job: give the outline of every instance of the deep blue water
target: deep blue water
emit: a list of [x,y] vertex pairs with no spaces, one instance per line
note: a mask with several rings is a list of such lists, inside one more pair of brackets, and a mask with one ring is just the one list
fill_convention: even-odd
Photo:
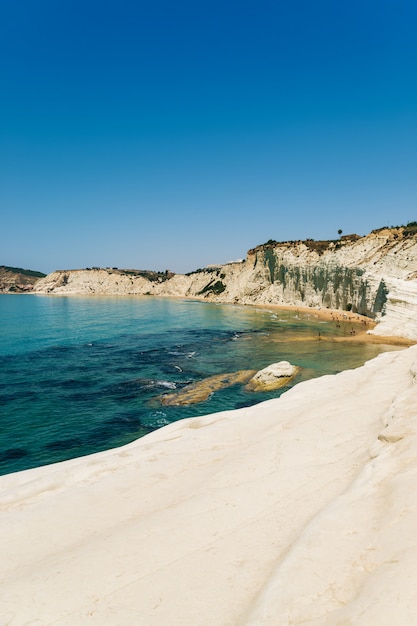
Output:
[[349,331],[300,314],[248,307],[142,297],[67,297],[28,295],[0,295],[0,475],[99,451],[127,443],[155,429],[181,418],[238,408],[278,396],[286,389],[262,394],[248,393],[239,385],[216,392],[205,402],[189,406],[162,406],[157,396],[214,374],[234,372],[243,369],[260,369],[278,360],[287,360],[303,369],[293,384],[301,380],[358,366],[390,346],[333,343],[324,339]]

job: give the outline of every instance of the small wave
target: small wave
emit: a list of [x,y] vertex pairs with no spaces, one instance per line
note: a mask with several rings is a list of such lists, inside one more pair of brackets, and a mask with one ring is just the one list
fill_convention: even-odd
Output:
[[142,416],[141,421],[141,425],[147,428],[156,429],[167,425],[171,422],[167,418],[166,412],[161,411],[154,411],[149,414],[145,416]]
[[155,384],[155,386],[171,389],[176,389],[177,387],[176,383],[168,381],[156,381]]
[[171,381],[162,380],[144,379],[138,379],[137,383],[141,385],[143,389],[153,389],[157,388],[170,389],[176,389],[177,387],[176,383]]
[[192,351],[188,352],[182,351],[170,350],[169,352],[168,350],[168,355],[172,356],[181,357],[194,358],[195,354],[196,356],[196,351]]

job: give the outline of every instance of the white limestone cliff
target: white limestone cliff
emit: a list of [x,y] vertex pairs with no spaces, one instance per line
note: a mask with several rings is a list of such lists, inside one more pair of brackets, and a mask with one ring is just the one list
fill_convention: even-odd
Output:
[[417,239],[415,235],[405,235],[403,228],[376,231],[365,237],[344,239],[339,242],[296,242],[282,243],[270,242],[249,251],[244,261],[207,268],[184,275],[163,276],[150,280],[146,276],[120,270],[102,269],[63,271],[54,273],[38,281],[33,290],[38,293],[71,294],[142,294],[199,298],[213,301],[249,304],[277,304],[349,310],[375,318],[380,322],[373,333],[385,335],[400,335],[417,341],[417,317],[414,313],[417,299]]

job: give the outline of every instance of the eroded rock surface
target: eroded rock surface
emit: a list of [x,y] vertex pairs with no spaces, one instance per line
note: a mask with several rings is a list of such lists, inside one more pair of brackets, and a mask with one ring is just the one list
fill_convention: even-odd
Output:
[[261,370],[256,373],[247,384],[245,388],[249,391],[271,391],[282,387],[289,383],[295,376],[299,370],[296,366],[292,365],[287,361],[280,361],[280,362],[272,364]]

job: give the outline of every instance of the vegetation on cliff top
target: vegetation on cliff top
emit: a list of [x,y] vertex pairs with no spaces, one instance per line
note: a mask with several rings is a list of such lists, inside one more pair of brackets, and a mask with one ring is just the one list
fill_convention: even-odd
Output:
[[175,274],[169,270],[163,272],[148,270],[129,270],[126,269],[122,270],[117,270],[121,275],[139,276],[148,280],[151,282],[162,282],[168,280],[174,276]]
[[[362,237],[356,234],[342,235],[342,231],[340,228],[338,232],[340,239],[335,240],[315,240],[310,238],[303,240],[292,240],[279,242],[272,239],[249,250],[247,254],[251,255],[257,252],[275,248],[277,246],[289,248],[300,244],[304,245],[310,250],[315,251],[320,254],[329,249],[338,249],[344,245],[354,242],[362,238]],[[417,221],[411,221],[405,225],[388,227],[384,226],[380,228],[372,230],[370,234],[377,234],[387,230],[391,231],[394,238],[408,238],[417,236]]]
[[102,270],[107,271],[108,274],[112,274],[115,273],[120,275],[140,277],[144,278],[152,282],[162,282],[168,280],[176,274],[167,269],[163,272],[150,270],[126,269],[120,269],[116,267],[108,267],[104,268],[96,267],[87,267],[85,271],[98,270]]
[[330,248],[337,249],[343,245],[351,241],[355,241],[360,238],[358,235],[348,235],[341,237],[341,240],[323,240],[317,241],[313,239],[297,240],[278,242],[274,240],[269,240],[268,242],[259,245],[248,251],[248,255],[254,254],[260,251],[265,251],[269,249],[272,249],[278,246],[283,247],[290,248],[296,245],[305,245],[309,250],[316,251],[319,255]]
[[21,268],[6,266],[2,265],[1,267],[0,265],[0,272],[2,273],[7,272],[24,275],[25,276],[35,277],[38,278],[42,278],[46,276],[46,274],[37,271],[29,270]]
[[14,293],[29,291],[38,280],[46,276],[44,273],[26,269],[7,266],[0,266],[0,292],[7,293],[9,292]]
[[417,233],[417,221],[410,221],[406,225],[388,226],[384,226],[380,228],[371,231],[371,233],[376,234],[380,233],[382,231],[387,230],[392,231],[394,237],[405,238],[414,237]]

